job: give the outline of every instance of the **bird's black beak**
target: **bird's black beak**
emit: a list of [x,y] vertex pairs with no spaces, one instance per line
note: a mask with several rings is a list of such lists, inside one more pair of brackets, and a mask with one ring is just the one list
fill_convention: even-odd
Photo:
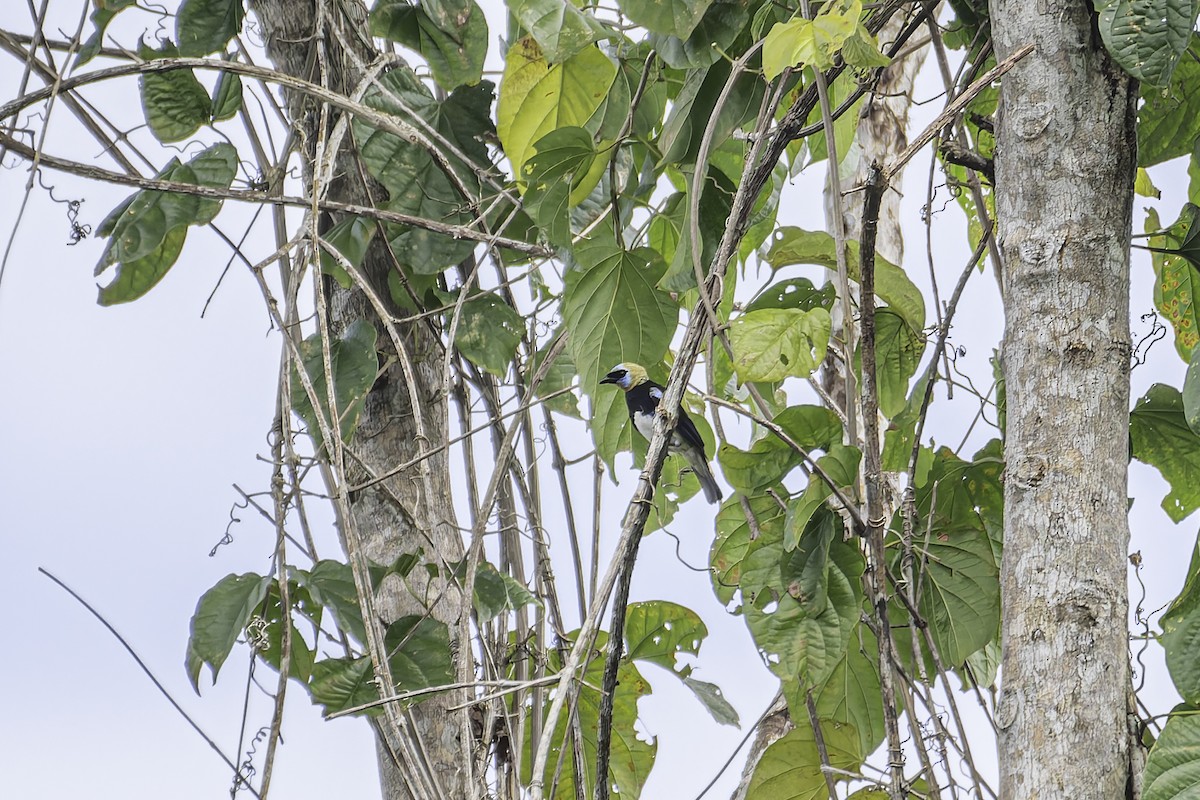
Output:
[[600,382],[600,384],[618,384],[621,378],[625,373],[621,370],[614,370],[606,375]]

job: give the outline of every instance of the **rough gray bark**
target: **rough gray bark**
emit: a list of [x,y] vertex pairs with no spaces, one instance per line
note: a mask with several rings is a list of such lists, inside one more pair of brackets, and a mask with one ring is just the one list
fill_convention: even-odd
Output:
[[[402,352],[391,353],[397,360],[376,383],[366,400],[345,472],[352,486],[438,448],[445,441],[446,397],[442,387],[443,344],[429,320],[398,326]],[[350,547],[378,563],[393,563],[401,554],[423,552],[425,559],[441,567],[463,557],[462,541],[455,522],[446,454],[438,453],[379,485],[349,493],[350,520],[343,532]],[[366,28],[367,11],[359,0],[325,3],[319,16],[313,0],[256,0],[250,4],[259,21],[267,53],[277,69],[347,95],[354,91],[363,77],[360,65],[371,65],[377,57]],[[428,699],[406,712],[402,732],[384,722],[379,725],[382,794],[386,800],[471,797],[467,776],[472,743],[463,741],[464,712],[451,713],[447,707],[462,703],[463,696],[449,693]],[[443,582],[412,586],[426,571],[416,568],[407,587],[392,575],[368,605],[385,625],[404,615],[428,613],[448,626],[455,649],[462,598],[454,585]],[[327,198],[368,205],[386,200],[383,188],[363,181],[366,170],[357,164],[350,137],[345,138]],[[331,327],[339,331],[358,318],[373,320],[379,329],[379,348],[386,352],[394,349],[366,295],[356,288],[347,292],[328,280],[325,286]],[[289,119],[302,136],[307,191],[311,190],[313,160],[320,134],[321,110],[300,94],[286,95]],[[362,267],[378,296],[387,302],[386,273],[396,267],[377,237]]]
[[1096,30],[1090,3],[1060,0],[991,0],[992,25],[998,60],[1028,42],[1037,48],[1003,78],[996,159],[998,238],[1006,272],[1006,327],[1003,354],[1007,391],[1002,693],[998,713],[1001,800],[1065,798],[1125,798],[1129,770],[1126,698],[1130,682],[1127,649],[1127,484],[1130,333],[1128,320],[1129,244],[1134,171],[1136,85],[1108,58]]

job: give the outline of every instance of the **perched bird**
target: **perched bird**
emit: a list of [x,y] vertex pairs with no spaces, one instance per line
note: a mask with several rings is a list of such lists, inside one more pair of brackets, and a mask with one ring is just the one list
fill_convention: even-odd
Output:
[[[654,418],[656,410],[664,395],[664,388],[650,379],[643,366],[633,363],[623,363],[617,365],[601,380],[600,384],[614,384],[623,390],[632,422],[639,433],[649,441],[653,436]],[[686,411],[680,408],[669,447],[669,452],[682,454],[701,484],[706,500],[710,503],[718,502],[722,495],[709,466],[701,436]]]

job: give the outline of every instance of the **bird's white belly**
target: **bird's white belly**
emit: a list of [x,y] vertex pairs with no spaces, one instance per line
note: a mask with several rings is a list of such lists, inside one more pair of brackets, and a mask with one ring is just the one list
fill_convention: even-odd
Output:
[[[654,422],[655,414],[638,413],[634,415],[633,420],[635,427],[640,434],[648,441],[652,440],[654,433]],[[674,433],[669,444],[669,451],[676,451],[682,447],[682,442],[678,433]]]

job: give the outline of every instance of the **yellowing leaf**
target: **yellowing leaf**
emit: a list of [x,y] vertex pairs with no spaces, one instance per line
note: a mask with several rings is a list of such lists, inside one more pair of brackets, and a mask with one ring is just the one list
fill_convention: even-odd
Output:
[[807,377],[825,357],[831,329],[831,317],[823,307],[808,311],[793,309],[765,309],[741,315],[732,323],[729,334],[734,351],[734,367],[741,382],[773,382],[788,377]]
[[614,63],[596,47],[587,47],[562,63],[550,66],[532,38],[519,39],[509,50],[497,107],[497,133],[512,166],[514,176],[523,176],[526,162],[535,152],[534,144],[547,134],[559,128],[577,126],[596,134],[603,120],[609,91],[618,72]]

